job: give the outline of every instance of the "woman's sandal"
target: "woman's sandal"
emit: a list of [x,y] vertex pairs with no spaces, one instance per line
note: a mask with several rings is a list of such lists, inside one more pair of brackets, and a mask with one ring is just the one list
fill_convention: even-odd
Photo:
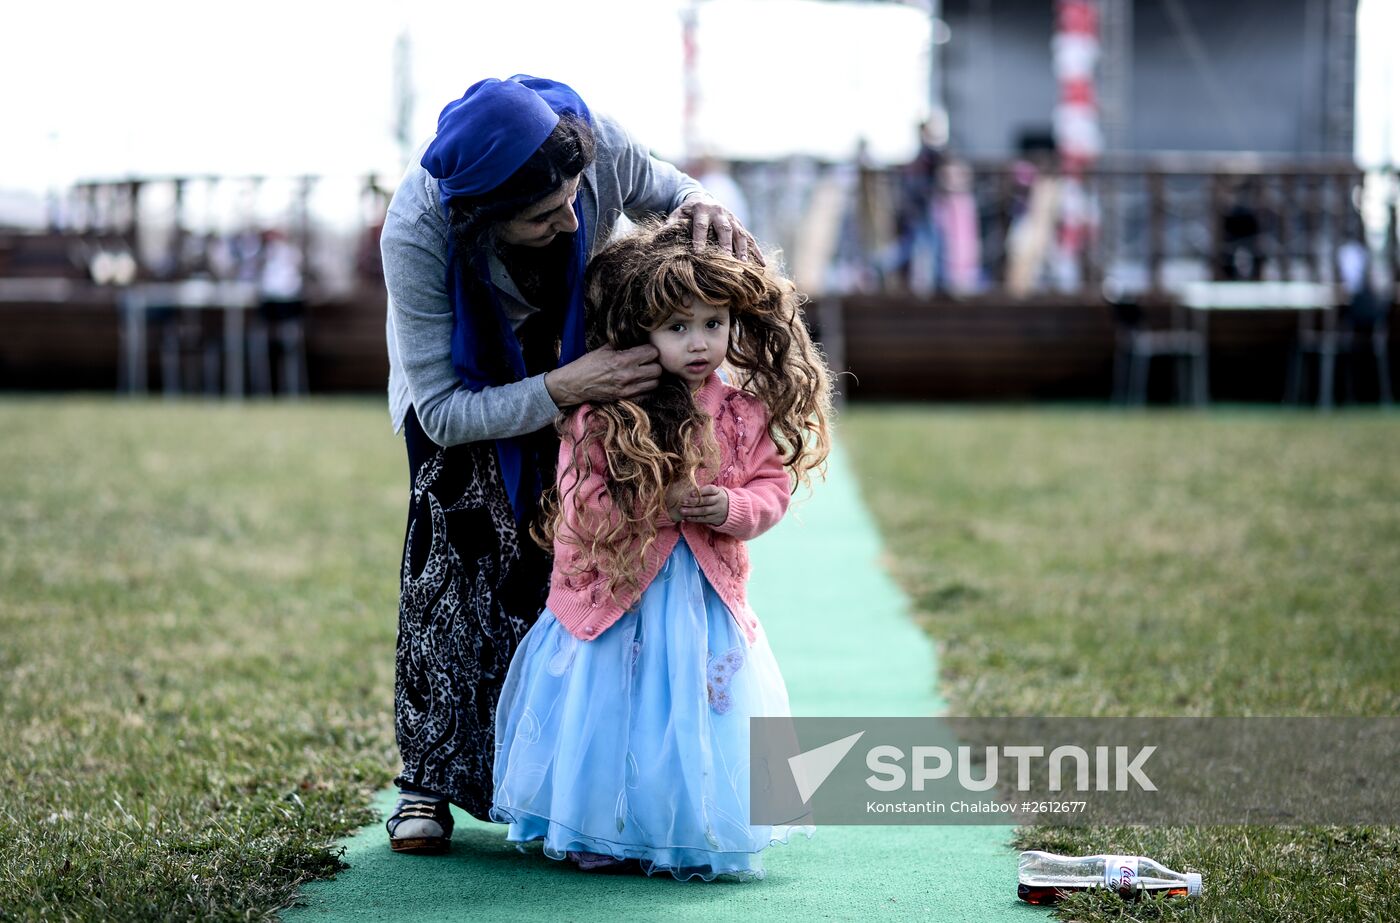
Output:
[[[390,845],[393,851],[414,854],[438,854],[446,851],[449,847],[454,824],[448,800],[426,801],[400,798],[393,812],[386,821]],[[443,832],[440,836],[395,837],[395,832],[404,820],[423,820],[435,822]]]

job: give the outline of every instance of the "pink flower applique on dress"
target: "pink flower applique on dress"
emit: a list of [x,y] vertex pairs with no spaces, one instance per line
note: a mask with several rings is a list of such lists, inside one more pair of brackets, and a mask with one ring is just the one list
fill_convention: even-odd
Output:
[[710,707],[718,714],[726,714],[732,705],[729,689],[734,674],[744,665],[745,657],[742,647],[736,647],[720,654],[711,654],[708,660],[707,679],[708,696]]

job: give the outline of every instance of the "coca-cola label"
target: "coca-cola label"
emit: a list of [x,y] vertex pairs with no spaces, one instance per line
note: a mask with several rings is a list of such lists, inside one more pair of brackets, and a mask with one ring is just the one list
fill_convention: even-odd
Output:
[[1138,857],[1124,856],[1105,856],[1104,881],[1106,888],[1116,891],[1127,891],[1136,888],[1138,880]]

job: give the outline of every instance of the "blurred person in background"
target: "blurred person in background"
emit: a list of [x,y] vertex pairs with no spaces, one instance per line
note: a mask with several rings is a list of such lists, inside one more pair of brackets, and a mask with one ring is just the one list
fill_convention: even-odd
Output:
[[1378,402],[1387,406],[1393,402],[1388,353],[1390,300],[1386,295],[1383,276],[1378,277],[1376,262],[1364,241],[1364,231],[1360,214],[1354,211],[1348,217],[1350,235],[1338,246],[1336,254],[1337,277],[1344,294],[1341,315],[1341,339],[1350,367],[1346,379],[1346,399],[1354,399],[1354,380],[1361,355],[1369,346],[1376,370]]
[[[879,291],[887,286],[887,280],[898,264],[900,247],[897,231],[894,196],[884,174],[871,157],[867,140],[861,137],[849,164],[834,164],[829,174],[830,181],[843,190],[844,203],[838,219],[826,286],[829,290],[842,292]],[[822,219],[809,216],[809,221]]]
[[301,394],[305,384],[305,286],[302,251],[284,231],[275,228],[263,231],[256,259],[259,301],[258,317],[249,332],[250,348],[250,369],[254,393],[268,394],[272,392],[270,341],[276,339],[282,359],[281,389],[288,394]]
[[688,223],[698,247],[711,236],[741,258],[762,259],[745,227],[694,179],[651,156],[614,121],[594,113],[565,83],[521,75],[480,81],[441,111],[436,134],[418,151],[390,203],[380,241],[388,301],[389,403],[393,427],[405,435],[411,490],[402,564],[395,697],[396,734],[402,759],[399,800],[386,825],[394,851],[425,854],[447,849],[453,826],[449,801],[481,820],[490,820],[496,703],[512,656],[545,605],[552,561],[528,535],[543,487],[554,483],[559,441],[553,424],[560,411],[587,402],[635,397],[654,389],[661,373],[655,346],[585,351],[583,283],[585,265],[606,243],[619,217],[666,216]]
[[278,229],[269,229],[263,233],[261,250],[259,256],[259,293],[267,316],[277,318],[300,311],[304,306],[302,255],[300,249],[291,241],[286,233]]
[[1265,261],[1263,242],[1263,226],[1258,209],[1255,204],[1259,197],[1258,185],[1253,179],[1235,179],[1227,189],[1228,204],[1220,217],[1220,250],[1216,257],[1219,278],[1230,280],[1260,281],[1264,277]]
[[934,202],[933,211],[937,238],[941,241],[939,270],[937,276],[938,288],[954,295],[972,294],[981,289],[981,245],[978,210],[973,190],[973,171],[965,161],[949,159],[939,169],[939,193]]
[[906,289],[917,294],[930,294],[937,286],[942,244],[935,212],[939,190],[939,174],[944,161],[944,154],[936,139],[936,130],[932,123],[926,121],[920,124],[917,155],[899,171],[900,195],[897,212],[899,246],[893,268],[895,275]]

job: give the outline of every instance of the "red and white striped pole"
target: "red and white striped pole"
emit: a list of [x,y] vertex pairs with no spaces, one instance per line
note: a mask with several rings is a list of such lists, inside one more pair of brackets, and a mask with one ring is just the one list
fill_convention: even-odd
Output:
[[1055,140],[1064,174],[1060,236],[1061,248],[1066,255],[1078,254],[1093,233],[1095,222],[1083,179],[1084,173],[1100,157],[1103,147],[1094,72],[1100,55],[1099,0],[1056,0],[1056,31],[1053,41],[1053,63],[1060,91],[1054,117]]
[[699,0],[690,0],[681,12],[683,31],[683,79],[684,97],[682,117],[682,136],[685,162],[688,167],[699,154],[698,121],[700,94],[698,71],[698,14]]

